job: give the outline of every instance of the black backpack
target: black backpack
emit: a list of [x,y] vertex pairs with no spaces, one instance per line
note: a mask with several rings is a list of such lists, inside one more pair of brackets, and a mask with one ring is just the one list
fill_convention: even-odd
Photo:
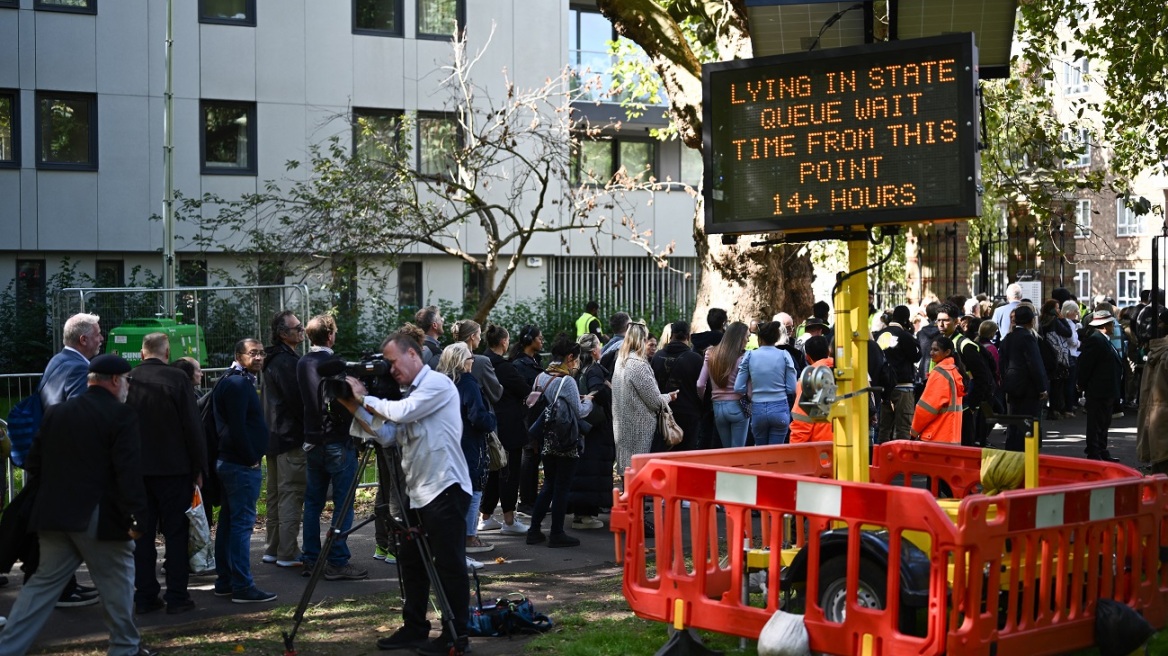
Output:
[[557,454],[573,454],[578,446],[580,434],[575,410],[561,394],[566,377],[562,377],[554,396],[554,402],[547,404],[543,412],[542,419],[541,435],[543,440],[543,452]]
[[230,368],[217,382],[212,390],[198,399],[196,403],[206,443],[207,461],[207,470],[202,493],[206,504],[216,506],[221,505],[220,494],[220,488],[216,471],[219,449],[219,431],[215,416],[213,397],[215,390],[221,382],[231,375],[239,375],[238,371]]

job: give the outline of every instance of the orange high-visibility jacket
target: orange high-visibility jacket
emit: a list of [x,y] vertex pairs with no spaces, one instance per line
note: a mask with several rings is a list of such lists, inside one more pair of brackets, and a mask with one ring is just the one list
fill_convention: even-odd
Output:
[[[833,441],[832,421],[813,422],[807,414],[800,407],[802,389],[800,380],[796,385],[795,405],[790,409],[791,419],[788,443],[803,443],[813,441]],[[830,368],[834,366],[834,358],[828,357],[810,364],[812,367],[822,365]]]
[[912,429],[921,436],[922,440],[961,444],[962,399],[965,392],[963,379],[952,359],[948,358],[935,366],[929,376],[924,390],[917,404],[913,418]]

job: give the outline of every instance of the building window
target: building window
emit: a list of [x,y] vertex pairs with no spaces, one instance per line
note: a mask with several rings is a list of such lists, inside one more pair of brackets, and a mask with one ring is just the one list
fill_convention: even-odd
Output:
[[[635,96],[632,89],[640,86],[635,79],[626,78],[624,88],[615,89],[611,72],[619,58],[634,57],[643,61],[645,70],[652,71],[652,67],[640,47],[617,35],[611,23],[596,8],[571,8],[569,14],[568,49],[568,66],[571,70],[572,90],[576,100],[611,102],[629,101],[649,105],[665,105],[665,96],[660,92]],[[619,55],[613,53],[614,46]]]
[[207,264],[206,260],[180,260],[177,275],[177,282],[180,287],[204,287],[208,286],[208,279]]
[[14,90],[0,90],[0,167],[14,167],[19,166],[19,107],[18,92]]
[[38,10],[57,11],[81,13],[93,14],[97,14],[97,0],[34,0],[34,8]]
[[1136,270],[1118,270],[1117,275],[1116,300],[1118,307],[1122,308],[1138,304],[1140,300],[1140,291],[1150,287],[1149,281],[1150,277],[1148,271]]
[[572,168],[572,180],[574,184],[599,185],[606,185],[618,171],[624,170],[624,174],[640,182],[646,182],[656,174],[657,141],[648,139],[608,138],[590,140],[581,136]]
[[422,262],[401,262],[398,266],[398,293],[397,304],[399,312],[407,309],[412,312],[420,308],[423,302],[423,285]]
[[397,110],[362,108],[353,108],[353,154],[373,160],[385,160],[389,150],[395,150],[400,144],[400,132],[402,112]]
[[97,260],[95,266],[95,274],[94,278],[96,287],[115,288],[124,287],[124,262],[121,260]]
[[464,301],[465,307],[476,307],[486,295],[488,290],[487,285],[486,273],[481,269],[469,263],[463,262],[463,285]]
[[1146,231],[1146,216],[1137,214],[1133,208],[1127,205],[1123,198],[1117,198],[1116,203],[1116,213],[1117,237],[1131,237],[1144,235]]
[[1068,156],[1066,160],[1066,166],[1074,168],[1081,167],[1089,167],[1091,163],[1091,154],[1092,148],[1089,129],[1080,128],[1076,131],[1064,130],[1062,134],[1062,140],[1068,151]]
[[206,101],[201,102],[203,131],[202,148],[202,174],[215,174],[256,175],[256,110],[255,103],[244,102]]
[[97,155],[97,100],[94,94],[39,92],[37,96],[37,135],[38,167],[83,170],[96,170],[98,162]]
[[19,4],[18,0],[0,0],[0,8],[10,7],[14,8],[18,8]]
[[700,150],[694,149],[681,144],[680,172],[681,176],[680,181],[681,182],[695,188],[699,187],[703,180],[704,166],[702,154]]
[[456,30],[461,30],[465,24],[465,0],[418,0],[417,7],[417,37],[422,38],[438,38],[447,39],[452,38]]
[[419,114],[417,118],[418,147],[418,170],[422,175],[435,176],[443,176],[453,179],[457,172],[456,152],[461,142],[459,125],[452,116],[440,114]]
[[403,13],[402,0],[353,0],[353,33],[386,36],[403,36]]
[[1092,218],[1091,203],[1091,199],[1080,199],[1076,202],[1075,215],[1075,238],[1088,238],[1091,234]]
[[1063,62],[1062,88],[1065,95],[1076,95],[1088,92],[1089,58],[1083,57],[1071,62]]
[[46,279],[45,260],[18,259],[16,263],[15,299],[18,311],[23,308],[30,308],[42,306],[46,303]]
[[1091,271],[1084,269],[1078,269],[1074,277],[1074,281],[1076,292],[1076,297],[1089,306],[1091,305],[1090,301],[1092,297],[1091,280]]
[[199,0],[200,23],[208,23],[256,26],[256,0]]

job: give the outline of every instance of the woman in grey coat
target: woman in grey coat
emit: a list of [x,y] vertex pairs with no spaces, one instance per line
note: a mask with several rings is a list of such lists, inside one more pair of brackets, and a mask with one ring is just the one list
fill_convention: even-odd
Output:
[[630,324],[616,359],[612,383],[612,409],[614,436],[616,445],[618,473],[622,474],[630,466],[633,455],[650,452],[657,422],[657,413],[676,397],[677,391],[666,394],[660,392],[652,369],[645,356],[648,332],[644,323],[636,322]]

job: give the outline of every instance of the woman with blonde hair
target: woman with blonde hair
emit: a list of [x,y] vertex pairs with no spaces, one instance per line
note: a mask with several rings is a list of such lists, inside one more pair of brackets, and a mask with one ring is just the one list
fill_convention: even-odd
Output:
[[460,340],[447,346],[443,351],[438,363],[438,372],[451,378],[458,389],[463,429],[460,443],[471,479],[473,493],[466,518],[467,553],[489,552],[495,545],[481,541],[477,535],[479,508],[488,471],[488,458],[486,448],[486,434],[497,427],[496,419],[485,402],[477,380],[470,374],[475,360],[467,344]]
[[490,359],[485,355],[474,354],[482,341],[482,329],[478,323],[468,318],[455,323],[451,330],[455,340],[466,343],[474,358],[474,363],[470,373],[475,377],[490,407],[497,403],[502,396],[503,388],[498,379],[493,365]]
[[745,413],[742,404],[743,395],[734,390],[735,377],[744,354],[749,328],[744,322],[733,322],[728,326],[720,343],[707,351],[701,372],[697,381],[698,395],[704,397],[707,389],[711,389],[716,430],[724,448],[745,446],[749,419]]
[[650,452],[657,423],[657,413],[677,397],[677,391],[666,394],[660,392],[651,366],[645,357],[648,331],[644,323],[636,322],[630,324],[617,355],[612,383],[612,407],[614,438],[616,443],[618,473],[622,474],[630,466],[632,455]]

